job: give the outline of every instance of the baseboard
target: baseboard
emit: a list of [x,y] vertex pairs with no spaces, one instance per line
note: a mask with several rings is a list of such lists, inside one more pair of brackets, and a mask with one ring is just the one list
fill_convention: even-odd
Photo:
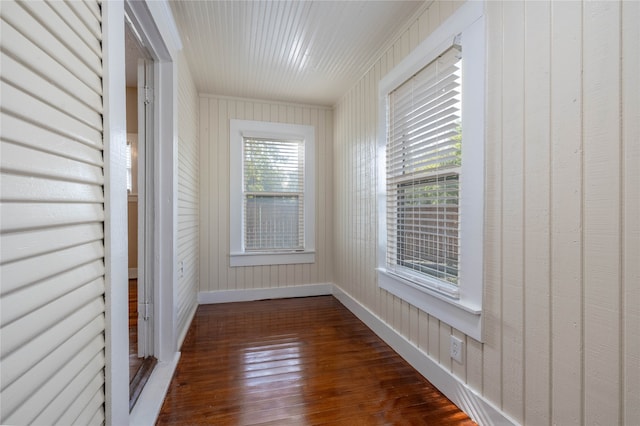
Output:
[[284,298],[301,297],[324,295],[331,295],[333,291],[333,283],[316,283],[318,284],[303,285],[283,287],[234,290],[211,291],[198,293],[198,304],[207,304],[237,302]]
[[183,330],[181,330],[179,336],[178,335],[177,346],[178,350],[181,350],[182,345],[193,320],[194,319],[198,304],[197,303],[192,307],[191,311],[188,316],[188,319],[185,326]]
[[138,275],[138,269],[136,268],[128,268],[128,278],[131,279],[137,279]]
[[517,423],[507,417],[491,403],[484,398],[443,368],[408,340],[399,334],[372,312],[338,287],[334,286],[333,295],[348,309],[362,321],[440,391],[470,417],[480,425],[517,425]]
[[129,424],[133,426],[151,426],[155,425],[161,409],[180,357],[180,352],[176,352],[173,360],[166,362],[158,362],[155,367],[142,391],[138,400],[130,413]]

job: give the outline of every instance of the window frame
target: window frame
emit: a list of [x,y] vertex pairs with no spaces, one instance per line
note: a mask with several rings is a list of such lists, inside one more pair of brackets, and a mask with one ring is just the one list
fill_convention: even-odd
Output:
[[[477,340],[482,341],[483,248],[484,218],[484,150],[485,128],[485,54],[486,50],[485,35],[484,2],[466,2],[451,16],[382,79],[379,84],[379,125],[377,153],[378,182],[377,187],[378,232],[377,273],[379,287],[408,302]],[[461,179],[460,220],[460,273],[457,296],[436,285],[425,285],[424,281],[411,279],[408,275],[401,276],[387,269],[386,155],[387,137],[387,114],[389,94],[455,44],[462,45],[463,63],[462,100],[463,134]]]
[[[230,119],[230,207],[230,267],[270,265],[315,263],[315,130],[314,126],[247,120]],[[304,250],[279,251],[246,251],[244,245],[245,241],[244,228],[244,137],[249,138],[284,140],[302,140],[304,145]]]

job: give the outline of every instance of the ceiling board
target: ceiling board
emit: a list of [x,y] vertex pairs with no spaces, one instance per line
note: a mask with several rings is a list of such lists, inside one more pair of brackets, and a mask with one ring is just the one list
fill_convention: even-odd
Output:
[[364,73],[382,47],[425,2],[420,1],[209,1],[175,0],[170,2],[184,46],[184,52],[199,92],[221,95],[325,105],[333,105]]

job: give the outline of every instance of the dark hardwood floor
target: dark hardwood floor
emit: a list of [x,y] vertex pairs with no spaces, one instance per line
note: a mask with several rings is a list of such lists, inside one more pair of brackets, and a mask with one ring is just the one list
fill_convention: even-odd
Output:
[[475,425],[472,421],[332,296],[315,297],[200,306],[181,349],[182,355],[156,424],[195,425],[246,425],[250,424],[299,425]]
[[137,352],[138,354],[137,340],[138,342],[137,329],[137,279],[130,279],[129,282],[129,350],[130,382],[131,382],[142,365],[143,358],[138,358]]

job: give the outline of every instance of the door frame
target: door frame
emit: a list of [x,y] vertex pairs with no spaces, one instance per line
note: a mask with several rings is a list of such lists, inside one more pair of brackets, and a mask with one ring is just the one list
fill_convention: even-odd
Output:
[[[103,75],[105,191],[105,357],[105,412],[107,425],[129,424],[128,314],[127,215],[126,179],[125,56],[124,29],[126,12],[142,38],[154,61],[154,180],[155,193],[152,218],[154,233],[153,257],[154,297],[154,353],[159,362],[147,383],[155,388],[148,398],[144,398],[144,391],[134,409],[143,402],[146,406],[141,408],[155,420],[179,357],[176,332],[176,314],[173,301],[176,296],[177,221],[177,55],[182,46],[167,0],[154,1],[114,0],[102,3],[103,53]],[[158,385],[165,391],[158,394]]]
[[[153,306],[154,296],[153,280],[154,264],[153,247],[154,235],[153,210],[154,178],[153,173],[154,167],[153,154],[154,150],[153,137],[153,103],[147,104],[147,98],[146,87],[153,87],[152,79],[153,73],[153,60],[147,57],[137,59],[137,109],[138,131],[137,136],[138,156],[137,163],[138,203],[137,208],[138,218],[137,223],[138,229],[137,236],[138,244],[137,263],[138,267],[137,294],[138,308],[137,335],[138,357],[155,356],[153,344],[153,325],[155,317],[152,312],[148,312],[146,305]],[[141,46],[146,52],[145,47]]]

